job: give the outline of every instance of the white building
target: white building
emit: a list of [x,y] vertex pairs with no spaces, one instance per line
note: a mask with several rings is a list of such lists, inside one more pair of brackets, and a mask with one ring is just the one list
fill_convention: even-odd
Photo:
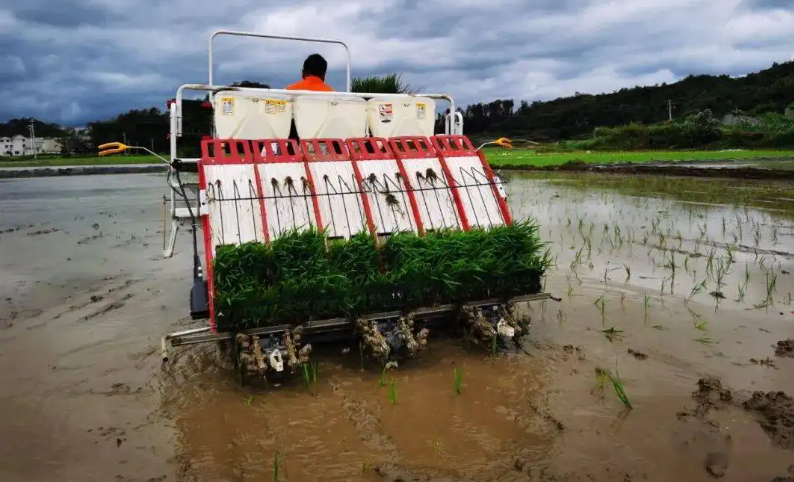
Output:
[[[11,137],[0,137],[0,156],[8,156],[12,157],[19,156],[26,156],[34,154],[34,144],[32,139],[21,135]],[[55,138],[37,138],[35,140],[35,153],[40,154],[61,154],[61,147],[59,139]]]

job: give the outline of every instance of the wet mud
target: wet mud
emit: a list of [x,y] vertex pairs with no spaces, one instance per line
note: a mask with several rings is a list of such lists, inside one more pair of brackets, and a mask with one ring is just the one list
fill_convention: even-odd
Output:
[[[656,481],[768,481],[794,478],[790,428],[794,361],[790,356],[794,254],[794,198],[787,183],[742,184],[720,180],[649,180],[547,173],[513,177],[506,187],[514,215],[536,217],[556,263],[544,286],[556,298],[519,307],[533,322],[521,349],[496,353],[465,345],[460,339],[435,337],[419,358],[386,372],[358,355],[357,345],[318,347],[312,356],[318,363],[317,385],[308,388],[299,375],[280,387],[243,388],[212,344],[174,349],[167,364],[160,363],[159,340],[164,333],[201,325],[187,317],[191,270],[190,236],[182,230],[173,259],[161,259],[163,178],[155,175],[105,176],[101,187],[89,178],[0,180],[0,250],[13,253],[0,261],[0,403],[0,480],[239,481]],[[456,368],[463,372],[460,394],[453,387]],[[57,230],[33,236],[27,232]]]
[[788,339],[786,340],[778,341],[775,348],[775,354],[780,357],[794,358],[794,339]]

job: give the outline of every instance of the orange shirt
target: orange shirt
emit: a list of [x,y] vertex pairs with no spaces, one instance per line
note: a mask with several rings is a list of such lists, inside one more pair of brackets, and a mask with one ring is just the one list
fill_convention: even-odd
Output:
[[313,76],[308,76],[303,79],[286,87],[286,90],[296,90],[319,91],[333,91],[333,88],[324,83],[319,77]]

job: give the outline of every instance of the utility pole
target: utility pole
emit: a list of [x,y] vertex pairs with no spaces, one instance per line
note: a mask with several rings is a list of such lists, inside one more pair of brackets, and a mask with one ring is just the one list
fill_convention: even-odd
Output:
[[34,159],[37,159],[36,138],[35,135],[35,131],[34,122],[36,121],[31,120],[31,122],[28,126],[31,136],[32,144]]
[[668,110],[669,120],[672,121],[672,102],[669,98],[667,101],[668,105]]

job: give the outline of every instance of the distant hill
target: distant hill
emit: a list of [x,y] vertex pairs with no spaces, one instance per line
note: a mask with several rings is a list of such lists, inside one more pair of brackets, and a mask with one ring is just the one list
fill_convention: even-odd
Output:
[[34,127],[35,135],[40,138],[58,138],[64,135],[62,128],[56,124],[45,123],[34,119],[26,118],[24,119],[10,119],[8,122],[0,123],[0,137],[12,137],[18,135],[22,135],[26,137],[30,137],[30,132],[27,126],[33,121],[35,122]]
[[513,100],[498,100],[488,103],[473,104],[464,108],[464,132],[470,135],[494,134],[544,141],[585,138],[593,135],[594,128],[620,126],[632,123],[645,124],[659,123],[668,120],[668,99],[672,102],[674,119],[680,119],[708,108],[718,118],[728,113],[741,111],[746,114],[755,115],[770,112],[782,113],[794,100],[794,62],[785,62],[743,77],[733,78],[727,75],[691,75],[675,83],[643,87],[625,88],[613,93],[596,95],[580,94],[544,102],[520,102],[516,109]]

